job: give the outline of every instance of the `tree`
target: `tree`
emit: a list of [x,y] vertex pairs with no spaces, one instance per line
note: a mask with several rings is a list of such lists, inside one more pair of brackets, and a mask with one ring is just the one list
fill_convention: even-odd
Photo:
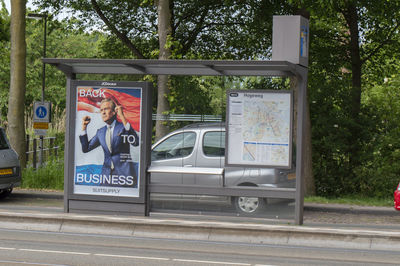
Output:
[[356,169],[359,181],[359,189],[361,194],[384,198],[391,197],[394,190],[399,182],[398,178],[400,174],[400,165],[397,163],[400,158],[400,144],[398,140],[400,137],[400,130],[399,126],[400,120],[400,77],[399,73],[400,65],[397,63],[397,71],[393,74],[385,77],[383,82],[371,82],[363,96],[363,101],[364,109],[368,109],[370,123],[369,127],[372,136],[371,140],[368,144],[363,146],[362,155],[362,167]]
[[5,5],[4,0],[1,0],[0,2],[1,6],[0,15],[0,40],[1,42],[5,41],[9,41],[10,36],[9,35],[9,28],[10,24],[9,15],[7,10],[5,7]]
[[22,166],[25,166],[26,162],[25,146],[26,148],[25,139],[24,110],[26,83],[26,61],[25,63],[26,55],[25,28],[25,24],[26,0],[15,0],[11,2],[11,25],[10,29],[11,35],[11,58],[10,56],[11,69],[10,90],[8,108],[8,131],[11,144],[18,154]]
[[[71,22],[67,21],[60,22],[56,20],[50,15],[47,21],[48,27],[46,45],[46,53],[48,57],[56,57],[71,58],[75,57],[82,58],[95,58],[101,56],[101,49],[99,49],[99,45],[104,38],[103,34],[97,31],[85,32],[75,28]],[[27,19],[26,32],[27,53],[26,58],[27,66],[26,75],[27,79],[26,86],[25,102],[26,126],[28,133],[32,133],[33,102],[41,100],[41,94],[42,74],[41,70],[43,53],[43,23],[41,20]],[[65,127],[65,109],[66,105],[65,80],[63,73],[49,66],[46,70],[46,77],[45,100],[52,102],[52,120],[48,133],[52,135],[54,131],[64,131]]]
[[[171,0],[166,2],[162,1],[155,1],[157,5],[153,5],[153,1],[117,1],[99,1],[93,0],[79,1],[37,0],[34,2],[54,13],[58,13],[62,8],[69,8],[78,12],[78,16],[83,24],[88,25],[106,26],[106,30],[119,39],[118,43],[126,46],[132,55],[120,54],[118,58],[128,58],[132,56],[136,58],[186,58],[193,59],[197,58],[208,59],[240,59],[265,58],[270,50],[271,40],[271,30],[272,14],[279,12],[285,12],[285,3],[253,0],[245,2],[236,0],[220,1],[207,0],[203,1],[195,1]],[[163,82],[158,83],[159,90],[157,114],[169,113],[165,92],[165,77]],[[168,50],[170,53],[167,57],[164,52]],[[157,126],[157,131],[162,130]],[[162,40],[167,37],[166,41]],[[159,136],[164,132],[160,132]]]
[[[363,166],[365,148],[370,142],[372,138],[370,121],[374,121],[369,112],[369,107],[362,103],[363,94],[367,92],[365,82],[367,75],[378,77],[384,70],[384,62],[389,58],[393,58],[393,53],[398,53],[400,45],[398,34],[400,16],[399,11],[400,5],[399,1],[381,1],[344,0],[340,1],[298,1],[311,12],[311,63],[310,67],[311,109],[313,129],[313,146],[318,192],[320,194],[337,195],[349,193],[356,193],[360,191],[359,168]],[[393,10],[393,12],[385,12],[385,10]]]
[[10,34],[10,16],[5,6],[4,1],[1,1],[0,20],[0,80],[2,80],[2,84],[0,86],[0,126],[5,126],[7,120],[8,102],[8,98],[10,87]]
[[[170,2],[169,0],[157,0],[158,24],[158,28],[159,50],[159,59],[164,60],[169,59],[171,55],[171,50],[169,45],[167,42],[171,35],[172,32]],[[168,75],[158,75],[157,79],[158,89],[158,95],[157,114],[161,114],[167,110],[169,110],[168,98],[167,97],[169,93],[168,84]],[[166,129],[163,125],[161,120],[156,120],[156,141],[168,133]]]

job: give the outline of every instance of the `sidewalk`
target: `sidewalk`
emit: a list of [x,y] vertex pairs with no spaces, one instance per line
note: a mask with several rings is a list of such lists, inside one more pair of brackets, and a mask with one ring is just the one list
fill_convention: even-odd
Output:
[[[305,204],[304,215],[304,225],[300,226],[280,223],[272,223],[262,219],[244,218],[236,218],[226,219],[215,216],[201,217],[194,215],[169,215],[154,213],[149,217],[115,216],[67,213],[63,213],[63,193],[57,192],[49,192],[16,190],[15,195],[32,205],[20,205],[3,203],[0,207],[0,228],[26,230],[42,230],[54,232],[73,233],[106,234],[139,237],[146,237],[231,242],[251,243],[283,245],[322,246],[335,248],[389,250],[400,251],[400,213],[391,208],[383,207],[359,207],[343,205]],[[52,202],[47,205],[43,203]]]

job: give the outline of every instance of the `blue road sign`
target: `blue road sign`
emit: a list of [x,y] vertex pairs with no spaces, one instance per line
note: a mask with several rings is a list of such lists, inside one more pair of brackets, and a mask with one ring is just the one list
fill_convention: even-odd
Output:
[[45,118],[47,114],[47,109],[43,106],[39,106],[36,110],[36,116],[39,118]]
[[51,106],[50,102],[34,102],[33,114],[33,122],[44,122],[48,123],[50,122],[51,110]]

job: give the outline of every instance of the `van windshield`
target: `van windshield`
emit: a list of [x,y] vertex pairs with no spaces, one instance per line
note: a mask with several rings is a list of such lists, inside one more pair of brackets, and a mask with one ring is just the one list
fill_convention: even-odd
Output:
[[5,149],[9,149],[8,142],[7,144],[5,133],[3,130],[3,129],[0,128],[0,150]]

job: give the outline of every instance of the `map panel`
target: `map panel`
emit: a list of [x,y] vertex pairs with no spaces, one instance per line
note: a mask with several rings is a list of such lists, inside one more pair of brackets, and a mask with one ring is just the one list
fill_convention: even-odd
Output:
[[289,91],[230,91],[228,94],[228,137],[227,164],[270,166],[289,167],[291,162],[291,145],[292,93]]

